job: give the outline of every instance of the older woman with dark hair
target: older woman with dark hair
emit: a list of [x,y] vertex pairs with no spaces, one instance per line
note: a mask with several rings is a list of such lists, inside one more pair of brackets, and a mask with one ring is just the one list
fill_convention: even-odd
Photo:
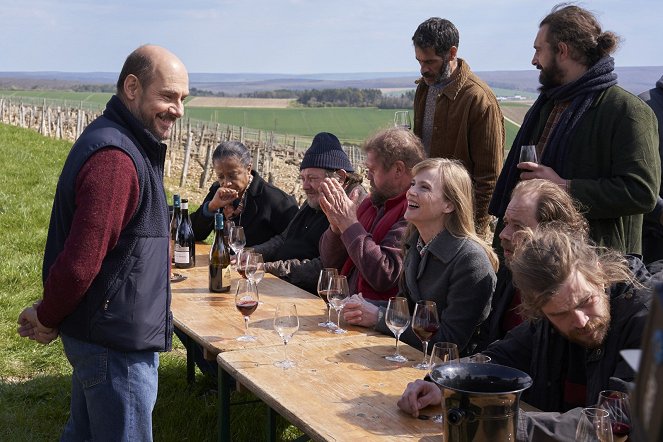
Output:
[[244,227],[247,247],[259,244],[284,231],[298,209],[295,199],[278,188],[264,181],[252,167],[252,157],[245,145],[237,141],[228,141],[220,144],[213,153],[212,162],[218,180],[211,186],[208,194],[198,210],[190,216],[196,240],[202,241],[214,230],[214,213],[221,209],[226,219]]

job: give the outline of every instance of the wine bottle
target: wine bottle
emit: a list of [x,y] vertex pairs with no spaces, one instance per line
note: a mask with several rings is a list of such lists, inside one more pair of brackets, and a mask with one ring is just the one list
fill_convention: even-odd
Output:
[[180,194],[173,194],[173,213],[170,224],[170,245],[169,250],[171,263],[174,263],[174,249],[177,230],[179,224],[181,220]]
[[224,224],[223,213],[215,213],[215,237],[210,251],[209,270],[209,291],[214,292],[228,292],[230,289],[230,263],[229,248],[224,235]]
[[181,201],[181,220],[176,231],[175,245],[174,250],[174,257],[175,267],[180,268],[190,268],[195,266],[195,238],[188,212],[188,199],[183,198]]

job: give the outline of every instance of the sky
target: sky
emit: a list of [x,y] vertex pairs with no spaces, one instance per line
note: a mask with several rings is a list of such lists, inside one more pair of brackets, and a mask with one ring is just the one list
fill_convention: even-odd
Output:
[[[412,34],[420,23],[432,16],[447,18],[455,24],[460,34],[459,56],[467,61],[474,71],[531,69],[532,45],[540,21],[558,1],[542,0],[158,0],[0,0],[0,71],[118,72],[127,55],[141,44],[150,43],[164,46],[179,56],[192,73],[273,73],[296,74],[374,72],[414,72],[418,70],[411,41]],[[587,0],[576,4],[595,12],[604,29],[614,31],[624,39],[615,56],[616,66],[663,66],[663,0]]]

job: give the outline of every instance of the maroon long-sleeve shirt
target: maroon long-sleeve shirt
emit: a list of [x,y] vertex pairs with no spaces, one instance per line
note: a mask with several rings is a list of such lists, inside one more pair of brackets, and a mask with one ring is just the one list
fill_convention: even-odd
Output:
[[46,327],[57,327],[64,318],[75,310],[96,276],[107,253],[115,247],[121,232],[126,226],[135,212],[138,204],[139,192],[138,176],[132,159],[123,151],[117,148],[109,147],[101,150],[92,155],[80,169],[76,180],[75,191],[75,202],[76,206],[70,231],[62,250],[51,267],[44,285],[43,300],[37,309],[38,319]]

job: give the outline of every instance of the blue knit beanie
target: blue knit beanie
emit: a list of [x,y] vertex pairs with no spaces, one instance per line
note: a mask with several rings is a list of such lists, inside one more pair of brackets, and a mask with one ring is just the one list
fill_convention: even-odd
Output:
[[354,172],[352,164],[341,146],[340,142],[336,136],[330,133],[322,132],[315,136],[310,147],[306,152],[300,164],[300,170],[308,168],[318,168],[332,170],[337,170],[342,169],[348,172]]

